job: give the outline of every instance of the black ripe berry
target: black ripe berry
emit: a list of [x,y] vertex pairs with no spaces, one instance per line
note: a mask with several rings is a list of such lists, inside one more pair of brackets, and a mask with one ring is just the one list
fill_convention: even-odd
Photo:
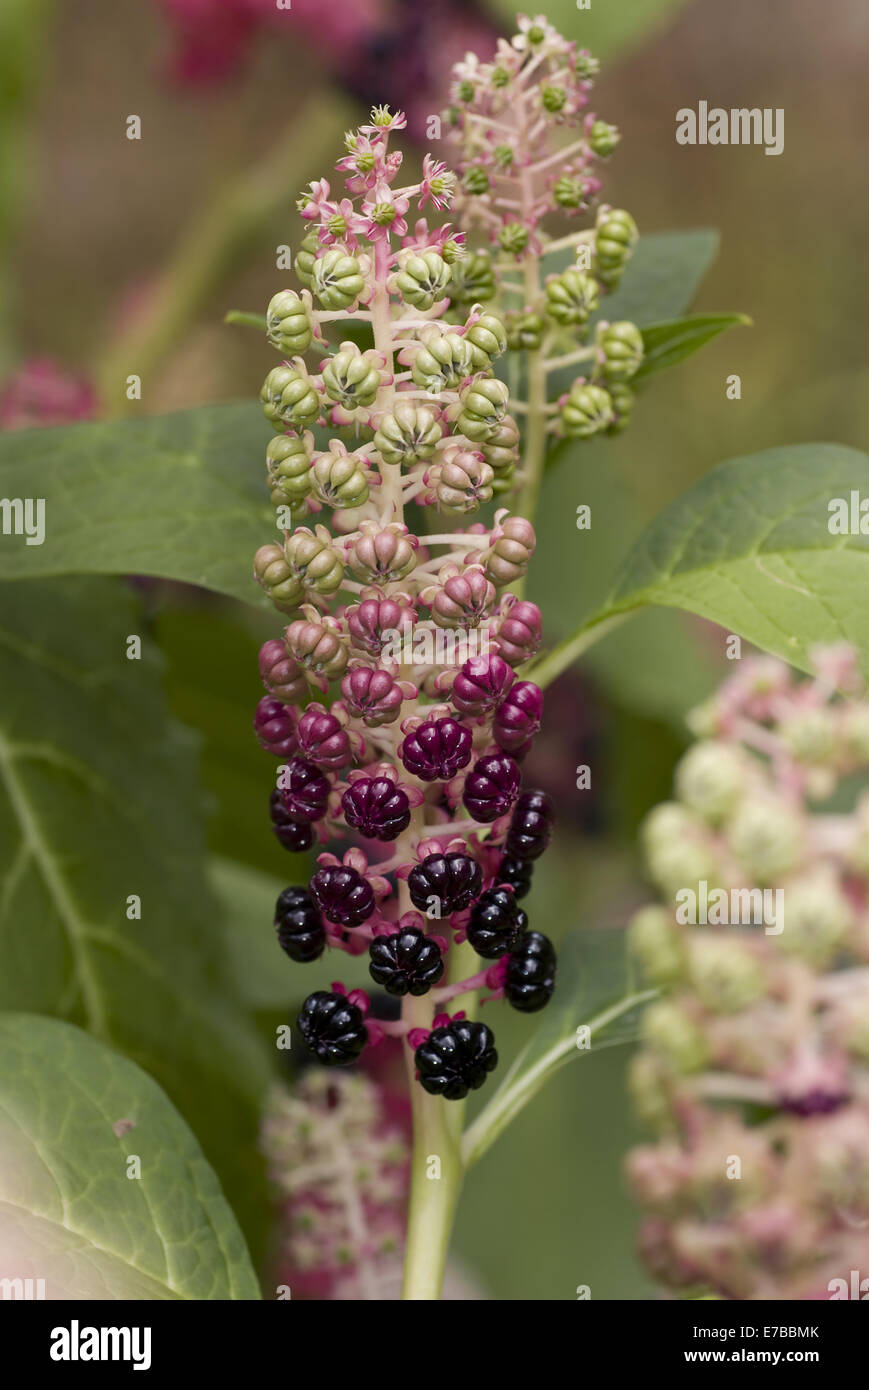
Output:
[[369,949],[371,978],[391,995],[424,995],[444,974],[444,963],[442,953],[437,943],[429,939],[417,928],[408,926],[390,935],[373,938]]
[[279,943],[285,952],[296,962],[305,963],[317,959],[324,951],[326,940],[326,934],[319,912],[305,888],[301,886],[291,886],[283,891],[276,902],[275,923]]
[[427,1092],[452,1100],[462,1100],[470,1090],[479,1088],[497,1064],[498,1057],[494,1045],[494,1037],[487,1025],[469,1020],[461,1019],[441,1027],[435,1028],[415,1052],[415,1063],[421,1084]]
[[506,840],[506,851],[510,855],[523,860],[534,860],[543,854],[550,841],[553,825],[553,813],[551,800],[543,791],[531,791],[521,795],[516,802]]
[[482,872],[478,863],[470,856],[460,851],[444,855],[438,854],[429,855],[412,869],[407,880],[411,899],[415,907],[424,912],[428,911],[432,898],[437,899],[438,916],[445,917],[468,906],[479,894],[482,888]]
[[270,803],[270,811],[274,832],[283,847],[292,852],[302,852],[311,848],[315,839],[315,833],[312,823],[294,820],[285,808],[280,790],[276,789],[271,792]]
[[298,1018],[298,1025],[306,1044],[322,1064],[329,1066],[348,1064],[358,1058],[368,1040],[362,1012],[342,994],[334,992],[316,991],[305,1000]]
[[531,931],[523,934],[509,953],[505,985],[505,997],[513,1007],[522,1012],[535,1012],[543,1008],[552,997],[555,988],[556,954],[551,941],[542,933]]
[[525,897],[532,887],[533,862],[519,859],[512,855],[504,854],[495,876],[495,884],[506,884],[511,887],[517,900]]
[[497,958],[510,950],[527,925],[527,916],[518,906],[514,893],[505,888],[491,888],[482,894],[471,910],[471,914],[467,929],[467,938],[479,955],[485,958]]

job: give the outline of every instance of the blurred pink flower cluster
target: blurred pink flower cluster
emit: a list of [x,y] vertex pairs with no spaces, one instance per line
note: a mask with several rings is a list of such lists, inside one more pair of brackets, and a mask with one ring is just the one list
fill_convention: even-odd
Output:
[[0,387],[0,429],[8,431],[20,429],[55,426],[92,418],[96,408],[95,391],[84,378],[69,373],[47,358],[34,358],[24,364],[6,378]]

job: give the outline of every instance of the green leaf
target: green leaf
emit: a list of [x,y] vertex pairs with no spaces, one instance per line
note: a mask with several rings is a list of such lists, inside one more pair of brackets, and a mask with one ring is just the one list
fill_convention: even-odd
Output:
[[750,325],[751,321],[746,315],[735,313],[717,313],[696,315],[646,326],[642,331],[645,355],[642,365],[633,379],[633,383],[638,383],[650,375],[678,364],[727,329],[737,325]]
[[589,1049],[578,1044],[577,1029],[586,1025],[592,1049],[635,1041],[639,1010],[656,992],[636,988],[629,970],[623,929],[585,930],[570,935],[560,950],[556,994],[533,1037],[517,1056],[497,1090],[465,1132],[462,1148],[465,1164],[476,1162],[517,1114],[529,1102],[556,1071]]
[[328,949],[320,960],[306,964],[296,964],[279,949],[273,924],[275,904],[279,895],[289,884],[307,882],[311,867],[304,857],[286,855],[289,867],[285,877],[276,877],[246,865],[217,857],[211,860],[209,874],[213,890],[221,905],[228,953],[236,988],[249,1007],[256,1010],[286,1010],[290,1004],[319,989],[329,989],[332,981],[339,978],[350,987],[371,988],[367,953],[356,957]]
[[265,448],[271,433],[256,403],[229,403],[140,420],[88,423],[60,428],[0,434],[0,497],[33,497],[37,479],[40,497],[45,497],[46,533],[43,545],[28,545],[23,538],[7,538],[0,549],[0,579],[30,578],[68,574],[141,574],[180,580],[257,603],[259,591],[252,577],[252,557],[259,546],[277,537],[274,512],[265,489]]
[[[256,1148],[259,1098],[270,1075],[266,1050],[238,1005],[221,945],[217,909],[203,876],[204,840],[193,738],[167,718],[159,658],[130,592],[110,581],[71,579],[64,582],[0,585],[0,642],[5,670],[0,696],[0,923],[0,1006],[71,1019],[132,1058],[159,1081],[195,1131],[249,1234],[263,1218],[262,1171]],[[127,637],[142,635],[142,660],[127,660]],[[141,901],[141,920],[127,919],[128,899],[135,894]]]
[[869,576],[869,535],[831,535],[829,502],[849,498],[852,491],[869,496],[869,455],[836,444],[806,444],[773,449],[722,463],[662,513],[642,535],[622,564],[610,597],[601,610],[531,669],[536,683],[547,684],[623,616],[648,605],[685,609],[711,620],[764,649],[806,669],[812,645],[847,640],[861,651],[864,670],[869,671],[869,611],[862,599]]
[[[0,1238],[4,1276],[45,1281],[44,1296],[49,1299],[140,1300],[259,1299],[258,1286],[239,1226],[194,1135],[158,1085],[140,1068],[74,1026],[44,1017],[13,1013],[0,1016]],[[139,1176],[131,1162],[133,1155],[139,1160]]]

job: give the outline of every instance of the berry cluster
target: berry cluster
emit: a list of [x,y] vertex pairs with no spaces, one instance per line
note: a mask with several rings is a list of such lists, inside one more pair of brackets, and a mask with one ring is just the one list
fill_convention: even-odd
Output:
[[706,1287],[727,1298],[823,1298],[865,1258],[869,1187],[869,797],[859,789],[869,770],[869,701],[850,648],[812,652],[815,678],[804,682],[772,658],[749,659],[692,721],[701,737],[676,768],[676,799],[655,809],[644,828],[649,868],[668,905],[644,908],[631,923],[631,945],[662,996],[644,1015],[644,1046],[633,1063],[632,1086],[640,1111],[661,1133],[660,1143],[634,1151],[628,1164],[632,1185],[646,1212],[640,1243],[655,1277],[674,1287]]
[[[643,363],[643,336],[633,322],[599,320],[590,328],[605,296],[617,286],[639,237],[631,214],[601,202],[600,161],[609,158],[619,141],[619,132],[587,109],[598,62],[558,33],[543,17],[521,17],[517,36],[499,42],[491,63],[481,63],[473,53],[453,68],[452,104],[444,116],[457,149],[456,167],[461,177],[454,204],[461,225],[485,237],[454,269],[454,299],[457,305],[495,302],[504,324],[508,349],[528,353],[542,374],[586,362],[587,368],[560,397],[548,423],[550,432],[577,439],[624,430],[631,416],[635,396],[629,383]],[[594,227],[554,240],[543,229],[552,213],[573,217],[594,213]],[[576,256],[573,265],[554,258],[562,251]]]
[[[294,961],[312,961],[328,948],[369,955],[371,976],[386,992],[412,1000],[430,992],[434,1006],[482,985],[526,1012],[544,1006],[554,988],[555,952],[517,906],[551,832],[551,808],[543,792],[522,792],[522,765],[541,723],[543,693],[515,670],[537,652],[542,635],[539,609],[508,590],[525,575],[536,541],[530,522],[499,508],[492,524],[415,534],[405,520],[406,505],[463,518],[510,484],[517,456],[518,430],[508,411],[508,391],[491,369],[506,340],[501,321],[474,305],[457,323],[447,321],[454,270],[464,256],[463,236],[419,220],[408,230],[409,204],[448,206],[454,190],[453,175],[427,155],[420,183],[397,187],[401,158],[388,144],[404,118],[379,107],[368,124],[348,136],[341,169],[349,195],[336,201],[326,180],[312,184],[299,209],[311,228],[294,263],[304,288],[275,295],[266,314],[268,338],[287,359],[271,371],[261,392],[265,413],[277,432],[267,451],[268,485],[285,539],[257,551],[254,576],[290,624],[259,651],[260,673],[267,692],[257,706],[253,728],[263,748],[281,761],[270,804],[273,830],[292,853],[349,840],[341,857],[323,848],[307,888],[288,888],[277,903],[278,941]],[[326,1065],[355,1061],[366,1044],[392,1032],[411,1041],[422,1087],[452,1099],[479,1085],[496,1061],[491,1032],[481,1024],[438,1014],[433,1030],[367,1019],[368,996],[337,985],[306,1000],[298,1024],[309,1049]],[[463,981],[444,983],[451,947],[466,940],[492,965]],[[357,334],[329,347],[327,326],[352,320]],[[302,355],[314,349],[321,360],[313,373]],[[326,447],[318,449],[314,431],[329,431]],[[333,531],[318,519],[330,508]]]

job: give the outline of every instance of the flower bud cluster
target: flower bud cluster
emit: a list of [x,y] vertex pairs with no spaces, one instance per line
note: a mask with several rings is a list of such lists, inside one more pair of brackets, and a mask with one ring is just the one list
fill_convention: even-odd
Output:
[[[559,413],[549,429],[565,437],[585,439],[601,432],[618,433],[628,424],[635,398],[629,383],[643,363],[643,336],[633,322],[605,320],[605,296],[617,286],[639,239],[632,215],[601,201],[600,161],[609,158],[619,141],[619,131],[588,110],[598,62],[541,17],[519,16],[519,32],[509,41],[501,40],[491,61],[483,64],[473,53],[455,67],[447,123],[458,152],[456,165],[460,178],[453,207],[462,228],[483,241],[465,256],[454,273],[454,307],[477,302],[493,304],[503,320],[509,349],[533,354],[543,371],[585,361],[588,369],[559,400]],[[544,224],[554,214],[570,217],[592,216],[593,226],[553,241]],[[575,264],[565,263],[564,252],[575,254]]]
[[640,1247],[654,1275],[672,1287],[706,1287],[727,1298],[825,1298],[865,1259],[869,1190],[869,798],[869,699],[851,649],[837,646],[812,652],[814,678],[802,680],[775,658],[751,658],[692,719],[699,738],[677,765],[674,800],[653,810],[643,830],[647,861],[665,902],[641,909],[630,926],[630,946],[661,995],[644,1014],[642,1047],[633,1064],[631,1082],[639,1110],[661,1135],[659,1143],[635,1150],[627,1163],[631,1184],[645,1211]]
[[[553,991],[555,956],[516,905],[551,832],[551,808],[543,794],[523,792],[521,767],[541,723],[543,694],[515,671],[537,653],[542,638],[540,610],[509,590],[525,575],[537,541],[530,521],[499,507],[490,526],[465,520],[502,488],[514,468],[519,437],[506,386],[491,370],[507,339],[501,320],[475,306],[460,324],[446,322],[452,271],[463,255],[463,238],[419,221],[408,231],[409,204],[448,206],[455,181],[442,165],[426,156],[421,183],[397,187],[402,156],[388,147],[404,118],[379,107],[368,124],[349,136],[339,167],[349,195],[336,201],[325,179],[313,184],[299,206],[311,228],[294,263],[302,291],[283,290],[268,305],[266,334],[288,360],[270,372],[262,391],[263,410],[277,432],[267,449],[267,481],[284,539],[261,546],[254,559],[254,577],[289,622],[260,652],[259,669],[267,694],[258,704],[253,727],[264,750],[281,760],[270,804],[275,836],[292,853],[320,846],[318,866],[301,898],[287,890],[277,907],[278,940],[294,960],[312,960],[328,948],[370,954],[371,976],[393,994],[414,996],[435,989],[440,1001],[462,991],[443,983],[453,943],[497,941],[499,950],[478,953],[498,961],[470,979],[525,1010],[544,1006]],[[386,1027],[368,1020],[365,995],[336,988],[309,996],[298,1023],[307,1045],[326,1065],[353,1061]],[[489,1030],[444,1016],[457,1031],[460,1074],[445,1078],[431,1043],[423,1086],[455,1098],[480,1082],[495,1060]],[[411,503],[460,521],[458,528],[414,533],[404,509]],[[304,353],[318,354],[317,370],[308,369]],[[332,325],[339,325],[337,347],[326,340]],[[418,1049],[428,1040],[407,1025]]]

